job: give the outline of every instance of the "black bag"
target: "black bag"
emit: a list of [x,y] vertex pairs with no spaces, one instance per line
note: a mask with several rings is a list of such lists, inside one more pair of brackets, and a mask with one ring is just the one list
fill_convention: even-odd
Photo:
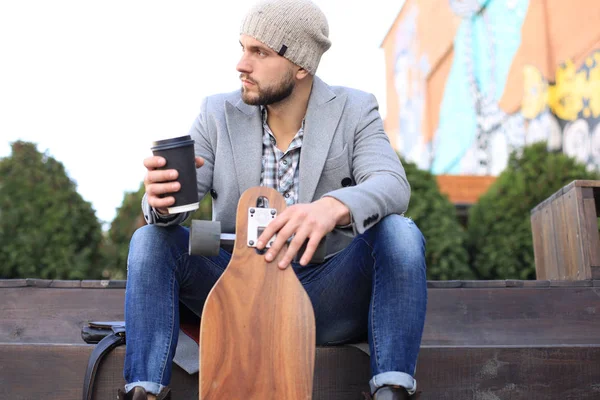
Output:
[[83,400],[92,400],[93,386],[99,365],[103,357],[113,349],[121,345],[125,344],[126,340],[125,329],[125,321],[107,321],[105,322],[89,322],[88,325],[83,327],[81,333],[82,339],[89,344],[96,344],[89,358],[84,380],[83,389]]
[[[96,344],[94,349],[89,358],[83,385],[83,400],[92,400],[93,386],[98,368],[103,358],[112,350],[117,347],[126,344],[125,321],[93,321],[82,327],[81,333],[82,339],[89,344]],[[200,318],[184,304],[179,302],[180,328],[198,341]]]

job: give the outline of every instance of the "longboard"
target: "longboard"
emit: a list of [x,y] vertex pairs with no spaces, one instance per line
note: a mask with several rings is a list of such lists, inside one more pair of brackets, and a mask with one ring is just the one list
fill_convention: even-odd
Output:
[[[254,246],[254,241],[266,224],[263,220],[274,217],[285,209],[287,203],[274,188],[254,187],[245,191],[238,202],[234,248],[230,262],[225,270],[208,295],[202,314],[200,328],[200,370],[199,374],[200,400],[276,400],[307,400],[312,398],[315,346],[315,324],[313,308],[308,296],[291,267],[282,270],[276,265],[283,256],[285,248],[272,262],[267,263],[263,255]],[[259,197],[268,201],[268,208],[257,206]]]

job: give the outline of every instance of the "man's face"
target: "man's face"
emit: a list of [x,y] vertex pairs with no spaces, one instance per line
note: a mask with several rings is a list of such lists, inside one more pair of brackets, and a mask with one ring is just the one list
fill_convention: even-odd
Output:
[[246,103],[252,105],[268,105],[280,102],[285,99],[293,92],[295,85],[295,70],[297,67],[287,59],[279,55],[261,42],[253,38],[246,35],[241,35],[240,42],[242,49],[242,56],[236,68],[240,74],[240,78],[242,82],[242,100]]

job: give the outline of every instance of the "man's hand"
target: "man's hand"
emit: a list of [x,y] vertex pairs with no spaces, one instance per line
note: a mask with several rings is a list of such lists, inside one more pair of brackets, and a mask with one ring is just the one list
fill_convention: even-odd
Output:
[[[165,158],[158,156],[153,156],[145,159],[144,162],[147,171],[144,181],[145,189],[147,196],[148,204],[156,209],[159,214],[168,215],[167,207],[173,205],[175,201],[174,196],[167,196],[163,197],[165,194],[174,193],[180,190],[180,183],[176,181],[178,175],[178,171],[174,169],[160,170],[166,163]],[[204,160],[199,157],[195,157],[196,168],[200,168],[204,164]]]
[[299,264],[303,266],[307,265],[311,259],[321,239],[338,225],[347,225],[350,221],[350,211],[343,203],[331,197],[326,197],[309,204],[298,204],[288,207],[269,224],[258,239],[257,248],[261,251],[276,232],[278,236],[265,256],[268,263],[274,260],[290,237],[294,236],[290,243],[284,256],[278,263],[279,268],[284,269],[289,265],[303,244],[308,239],[307,245]]

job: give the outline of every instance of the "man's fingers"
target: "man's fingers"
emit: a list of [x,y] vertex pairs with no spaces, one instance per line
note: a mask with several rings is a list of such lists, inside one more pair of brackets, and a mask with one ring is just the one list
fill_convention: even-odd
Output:
[[279,268],[284,269],[290,264],[306,240],[309,232],[307,231],[302,231],[295,234],[294,238],[292,239],[284,256],[279,262],[278,265]]
[[155,208],[164,208],[172,205],[176,202],[173,196],[165,196],[168,194],[174,193],[180,190],[180,186],[179,182],[175,181],[176,182],[158,183],[151,184],[146,187],[147,200],[149,205]]
[[[152,199],[148,198],[148,201],[149,205],[156,209],[161,209],[163,210],[171,206],[175,203],[175,198],[172,196],[168,196],[163,198],[157,197],[153,197]],[[166,212],[162,212],[163,214]]]
[[277,256],[293,233],[288,229],[284,229],[278,232],[277,231],[277,236],[275,240],[271,246],[268,250],[265,256],[266,261],[269,262],[273,261]]
[[196,156],[195,158],[195,162],[196,168],[199,168],[204,165],[204,159],[200,157]]
[[164,157],[158,156],[153,156],[146,158],[143,163],[146,168],[150,170],[152,170],[163,167],[165,164],[166,166],[166,161]]
[[300,260],[300,265],[304,266],[308,265],[310,261],[315,253],[322,237],[323,236],[319,237],[315,234],[314,236],[310,238],[307,244],[304,252]]
[[146,177],[146,183],[149,184],[156,183],[160,183],[174,181],[178,176],[178,171],[174,169],[169,170],[156,170],[148,171]]
[[279,215],[268,224],[263,232],[259,237],[257,241],[257,248],[260,250],[264,248],[269,240],[286,224],[287,220],[281,215]]
[[157,183],[147,186],[146,193],[150,196],[159,196],[174,193],[179,191],[181,186],[179,182],[175,181],[173,182],[161,183]]

